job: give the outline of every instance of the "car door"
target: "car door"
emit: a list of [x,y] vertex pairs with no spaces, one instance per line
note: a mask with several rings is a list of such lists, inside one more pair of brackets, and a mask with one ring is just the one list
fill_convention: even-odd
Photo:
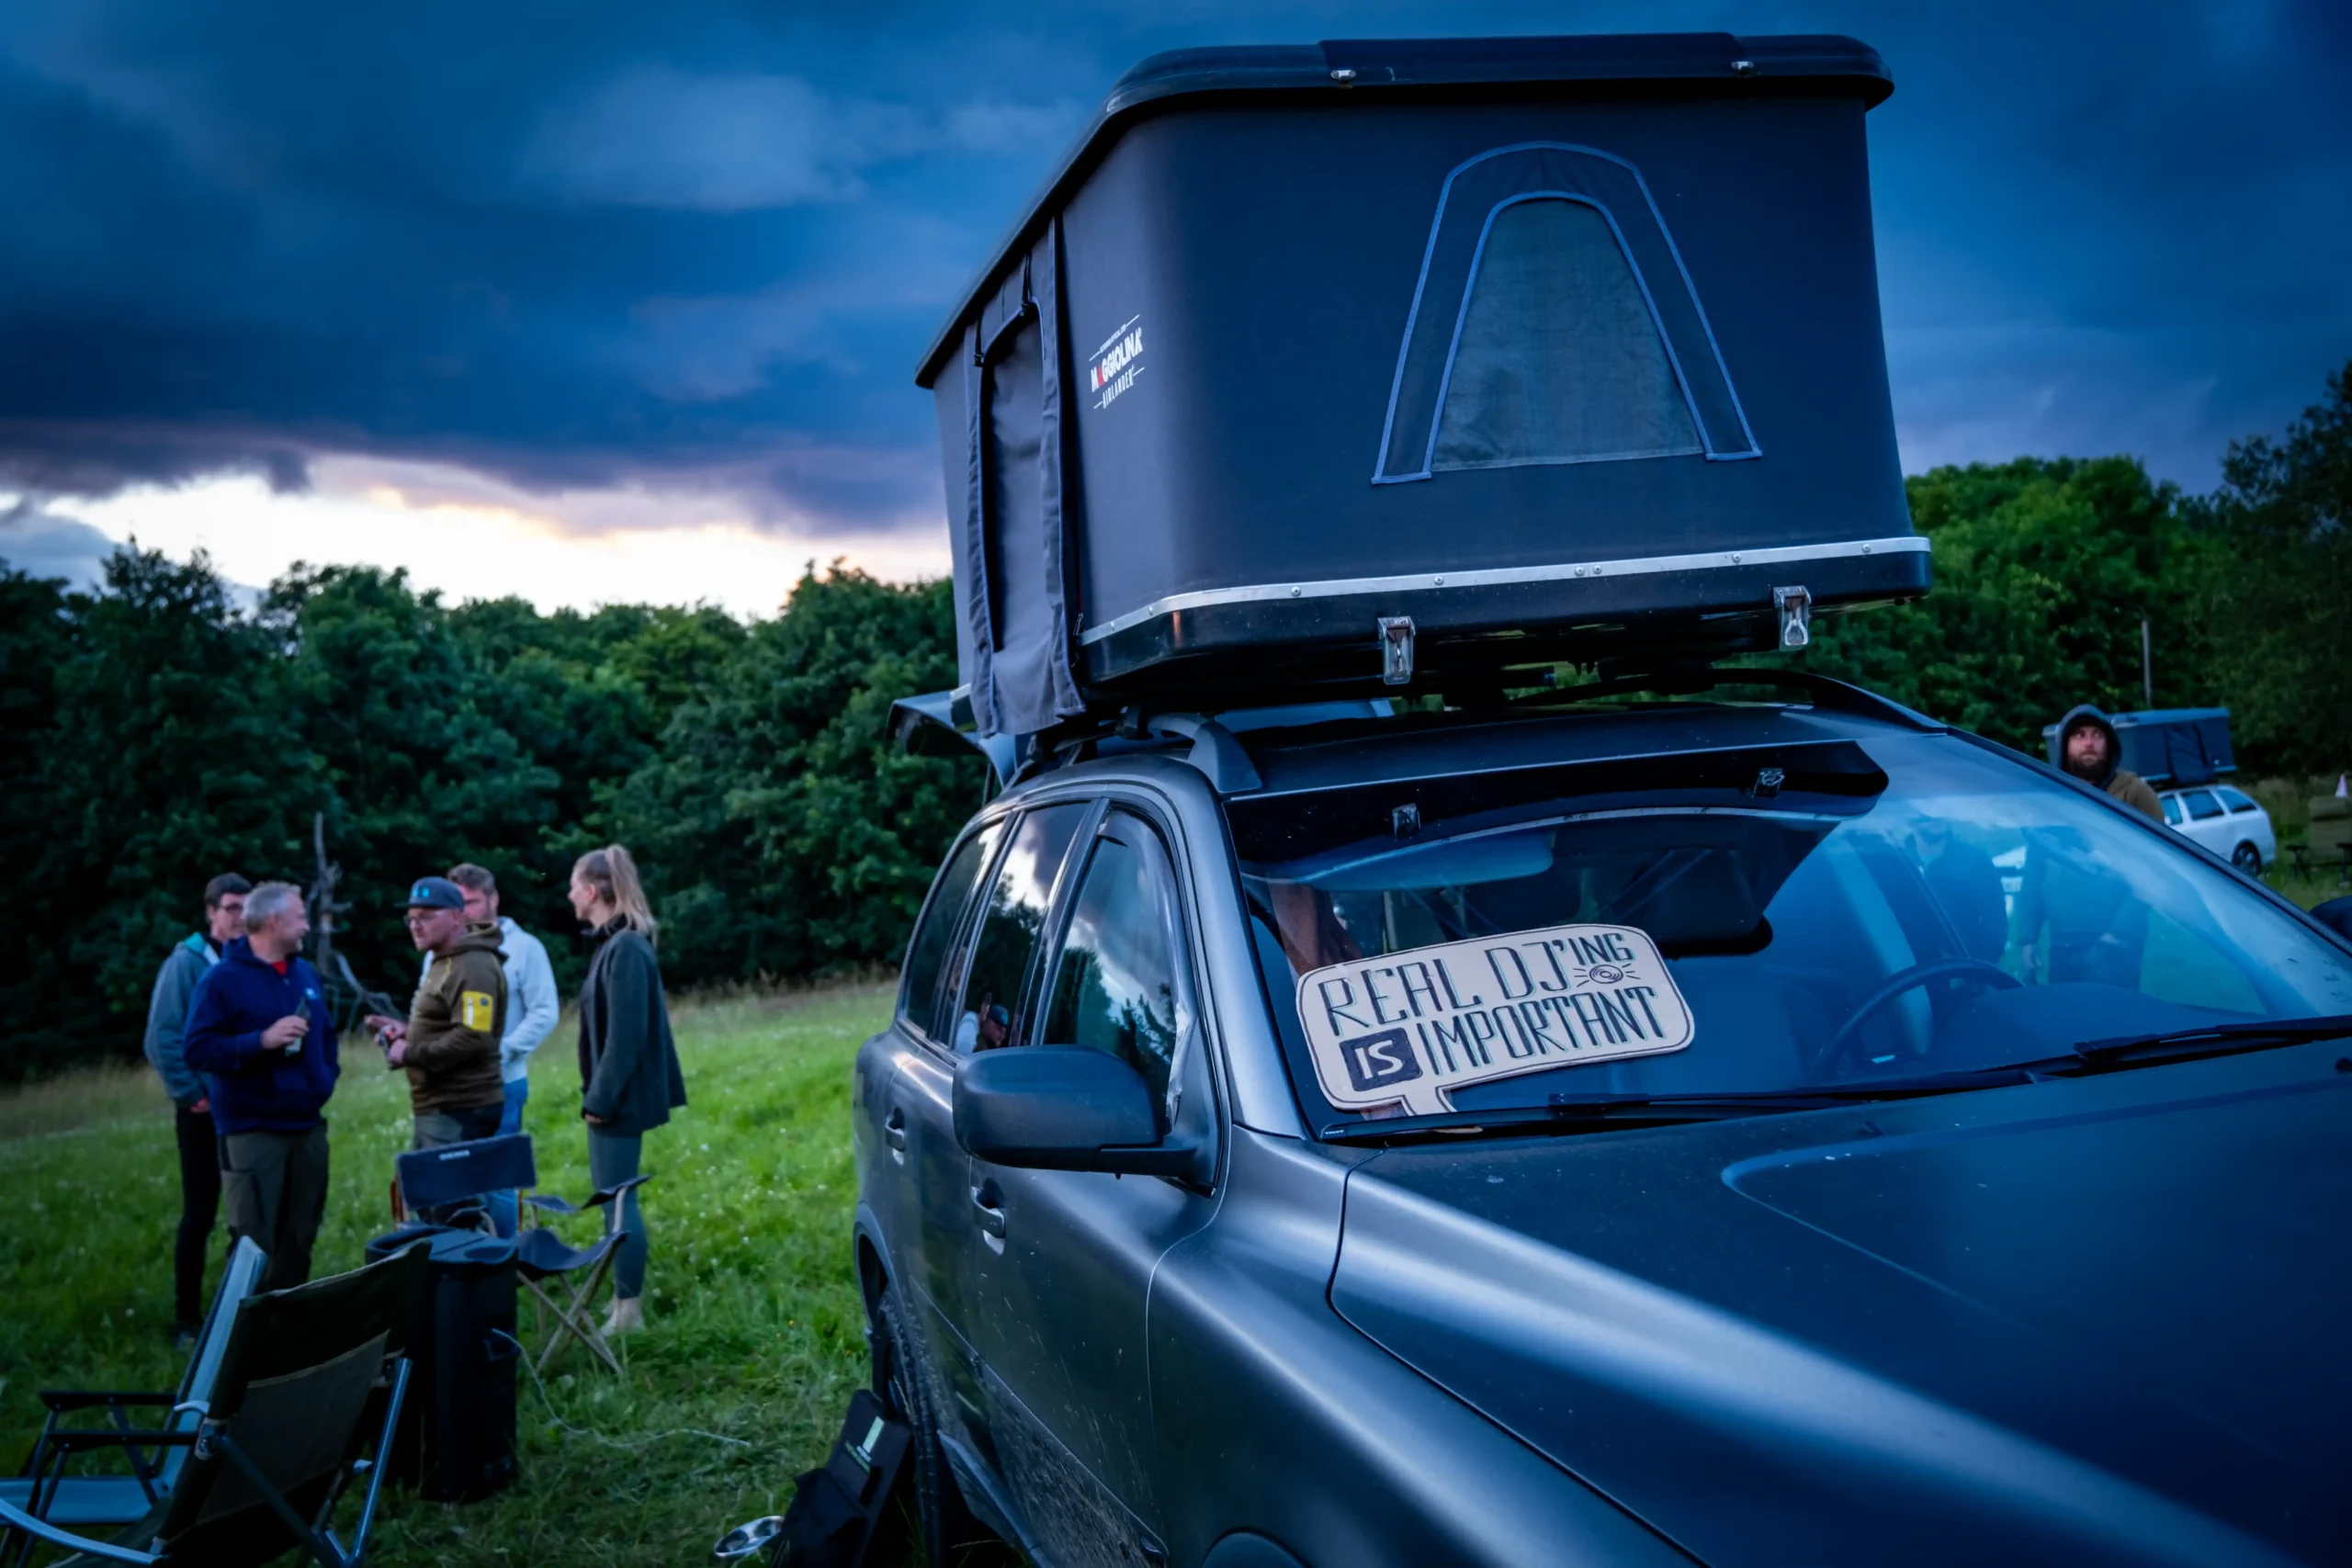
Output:
[[[1058,1562],[1143,1564],[1159,1560],[1160,1508],[1152,1486],[1153,1438],[1145,1348],[1147,1291],[1159,1256],[1210,1218],[1215,1197],[1206,1185],[1160,1178],[1012,1168],[975,1160],[976,1183],[996,1210],[965,1293],[1002,1472],[1040,1546]],[[1122,1057],[1141,1073],[1162,1108],[1163,1130],[1204,1144],[1212,1171],[1218,1114],[1168,840],[1136,810],[1114,806],[1100,818],[1065,874],[1051,945],[1018,1046],[1085,1046]]]
[[892,1088],[908,1146],[912,1229],[918,1234],[914,1276],[922,1310],[922,1331],[948,1396],[940,1414],[951,1438],[961,1436],[982,1462],[997,1468],[971,1338],[974,1311],[967,1291],[980,1237],[968,1157],[956,1139],[953,1122],[955,1060],[980,1044],[1008,1039],[1023,1021],[1017,1010],[1046,919],[1060,863],[1091,809],[1080,802],[1047,805],[1027,811],[1003,826],[1004,844],[963,924],[939,980],[939,1006],[922,1048],[905,1056]]
[[853,1093],[860,1121],[865,1199],[880,1226],[893,1279],[919,1281],[922,1277],[922,1230],[909,1108],[911,1091],[901,1082],[910,1062],[924,1063],[939,1049],[942,977],[952,969],[959,945],[967,932],[974,897],[1004,840],[1006,820],[998,818],[969,830],[946,859],[920,915],[902,970],[899,1003],[891,1028],[861,1052]]

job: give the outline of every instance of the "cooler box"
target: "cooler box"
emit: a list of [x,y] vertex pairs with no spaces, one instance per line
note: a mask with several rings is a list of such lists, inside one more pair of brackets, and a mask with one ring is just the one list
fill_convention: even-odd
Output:
[[515,1479],[515,1437],[517,1291],[514,1242],[475,1231],[418,1225],[373,1238],[365,1249],[371,1263],[423,1238],[432,1246],[432,1285],[425,1299],[424,1318],[410,1335],[411,1382],[388,1463],[390,1476],[435,1501],[470,1501],[488,1495]]
[[1027,733],[1150,693],[1295,701],[1316,691],[1559,658],[1647,652],[1695,659],[1803,642],[1807,615],[1917,595],[1928,585],[1927,543],[1911,531],[1894,437],[1876,288],[1863,116],[1893,89],[1876,52],[1849,38],[1704,35],[1374,42],[1187,51],[1153,57],[1127,74],[934,342],[918,377],[935,396],[950,514],[963,679],[979,733]]

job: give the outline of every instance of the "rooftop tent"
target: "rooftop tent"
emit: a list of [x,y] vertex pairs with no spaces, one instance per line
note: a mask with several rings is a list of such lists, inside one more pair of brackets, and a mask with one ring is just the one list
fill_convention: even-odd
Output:
[[1892,87],[1876,53],[1849,39],[1711,35],[1375,42],[1190,51],[1155,57],[1125,76],[924,357],[918,379],[935,395],[953,532],[962,675],[980,733],[1025,733],[1140,695],[1292,701],[1403,673],[1385,655],[1410,655],[1419,680],[1505,663],[1662,649],[1695,658],[1801,639],[1803,615],[1921,593],[1928,562],[1903,501],[1878,313],[1862,118]]

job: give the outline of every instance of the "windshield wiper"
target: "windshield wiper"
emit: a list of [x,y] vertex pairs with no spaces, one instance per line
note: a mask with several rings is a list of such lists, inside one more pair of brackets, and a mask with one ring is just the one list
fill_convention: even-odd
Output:
[[2029,1083],[2033,1077],[2023,1069],[2004,1067],[1842,1085],[1793,1087],[1781,1089],[1715,1094],[1553,1096],[1547,1104],[1338,1122],[1324,1127],[1318,1135],[1326,1142],[1355,1144],[1580,1133],[1643,1126],[1660,1126],[1820,1110]]
[[2352,1035],[2352,1013],[2293,1020],[2276,1020],[2212,1025],[2141,1035],[2082,1042],[2064,1055],[2017,1066],[2017,1070],[2037,1076],[2076,1076],[2270,1049]]
[[1323,1141],[1340,1144],[1378,1144],[1572,1134],[1670,1125],[1827,1109],[2005,1087],[2276,1048],[2352,1034],[2352,1013],[2307,1019],[2226,1024],[2081,1043],[2062,1055],[2007,1066],[1831,1085],[1719,1094],[1553,1096],[1547,1104],[1345,1122],[1326,1125],[1318,1134]]

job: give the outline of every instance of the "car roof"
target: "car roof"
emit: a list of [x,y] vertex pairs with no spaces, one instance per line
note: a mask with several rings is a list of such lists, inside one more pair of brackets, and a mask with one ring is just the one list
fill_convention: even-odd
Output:
[[1800,704],[1694,701],[1454,711],[1333,719],[1287,726],[1253,715],[1254,725],[1237,735],[1218,730],[1216,756],[1202,755],[1208,743],[1190,733],[1153,736],[1071,767],[1054,769],[1013,786],[1007,798],[1023,796],[1084,778],[1105,781],[1124,774],[1165,776],[1158,761],[1135,771],[1125,765],[1148,757],[1189,759],[1218,795],[1245,799],[1471,772],[1764,747],[1867,740],[1892,735],[1944,732],[1944,727],[1889,705],[1886,717]]

